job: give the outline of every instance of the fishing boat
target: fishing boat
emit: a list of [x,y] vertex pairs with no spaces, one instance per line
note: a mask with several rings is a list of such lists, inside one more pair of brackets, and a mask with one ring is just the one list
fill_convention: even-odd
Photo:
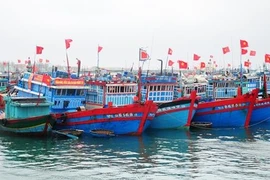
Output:
[[[152,100],[146,101],[142,101],[141,98],[140,87],[141,89],[140,83],[138,86],[137,100],[130,104],[121,106],[114,106],[112,101],[107,104],[109,105],[102,108],[86,109],[84,107],[78,108],[77,112],[57,113],[53,115],[56,121],[55,129],[80,129],[87,133],[91,133],[93,130],[100,129],[114,132],[115,135],[141,135],[147,127],[149,127],[151,122],[155,116],[157,110],[157,106]],[[141,74],[141,70],[140,68],[138,74],[140,80]]]
[[8,87],[9,81],[8,83],[9,79],[8,81],[8,75],[6,74],[0,74],[0,94],[6,93]]
[[86,102],[87,109],[96,108],[101,108],[107,106],[109,102],[111,102],[116,106],[120,106],[130,104],[132,104],[134,99],[133,98],[137,95],[138,89],[138,85],[136,76],[134,76],[132,72],[129,72],[125,71],[121,73],[112,74],[108,72],[101,73],[97,75],[95,76],[97,77],[88,77],[86,80],[86,86],[90,88],[88,89],[87,93]]
[[195,113],[197,107],[198,101],[196,98],[196,91],[192,91],[190,97],[182,97],[175,99],[175,89],[178,84],[176,76],[170,75],[146,75],[148,74],[142,76],[141,80],[142,88],[142,95],[143,99],[152,100],[158,105],[158,110],[155,117],[152,122],[150,128],[159,129],[171,129],[184,128],[189,128],[192,119]]
[[142,102],[134,103],[129,105],[114,107],[111,102],[108,107],[92,109],[80,110],[76,112],[70,112],[53,114],[53,116],[56,121],[55,130],[67,129],[79,129],[84,131],[84,133],[90,133],[94,130],[99,129],[111,131],[116,135],[141,135],[147,127],[149,127],[151,122],[153,119],[157,110],[157,105],[152,101],[145,101],[147,102]]
[[262,94],[261,98],[257,98],[255,102],[253,111],[251,117],[250,121],[250,125],[257,125],[257,124],[265,122],[270,121],[270,98],[268,94],[267,80],[269,79],[267,77],[264,73],[263,78],[263,83]]
[[0,131],[20,134],[41,135],[45,135],[52,130],[52,125],[53,127],[54,121],[50,114],[50,109],[49,111],[50,103],[44,98],[39,98],[21,97],[17,97],[5,96],[5,110],[1,117],[0,122]]
[[197,110],[192,120],[192,123],[210,123],[212,128],[235,127],[248,127],[250,124],[251,117],[255,102],[258,95],[259,89],[255,89],[251,91],[253,92],[245,93],[247,94],[236,96],[238,97],[228,99],[211,101],[212,102],[200,102],[198,105]]
[[86,100],[86,92],[89,87],[86,87],[83,79],[78,79],[78,76],[74,75],[69,77],[68,73],[62,71],[58,71],[56,67],[51,74],[46,73],[40,74],[33,73],[29,72],[25,72],[22,77],[14,88],[17,91],[16,94],[19,97],[44,97],[53,104],[50,107],[50,111],[53,113],[72,112],[76,111],[78,107],[85,106]]

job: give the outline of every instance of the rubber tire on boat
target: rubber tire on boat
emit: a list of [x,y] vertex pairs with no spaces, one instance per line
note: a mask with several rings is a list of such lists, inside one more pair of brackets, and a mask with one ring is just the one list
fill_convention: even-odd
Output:
[[2,119],[2,125],[5,126],[7,125],[7,119]]
[[66,114],[61,114],[60,120],[61,118],[61,123],[65,123],[67,119],[67,118]]

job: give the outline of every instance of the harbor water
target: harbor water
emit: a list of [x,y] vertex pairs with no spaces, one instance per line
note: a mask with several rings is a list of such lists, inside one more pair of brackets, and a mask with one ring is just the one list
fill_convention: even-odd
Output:
[[89,135],[85,135],[78,139],[71,139],[55,137],[39,138],[35,138],[15,136],[0,133],[0,178],[4,180],[14,179],[27,180],[32,179],[39,180],[48,179],[52,180],[57,179],[73,180],[78,179],[135,179],[216,179],[270,179],[270,123],[266,123],[253,126],[247,129],[217,129],[163,130],[153,130],[145,132],[142,136],[122,136],[106,138],[94,138]]

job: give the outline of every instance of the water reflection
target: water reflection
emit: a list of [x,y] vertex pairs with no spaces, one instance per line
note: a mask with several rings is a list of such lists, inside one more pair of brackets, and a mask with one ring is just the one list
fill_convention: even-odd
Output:
[[10,170],[16,170],[15,175],[6,177],[18,178],[24,173],[27,178],[31,177],[35,178],[40,171],[48,171],[51,173],[42,175],[42,179],[49,178],[51,174],[60,179],[69,176],[73,178],[88,179],[90,174],[93,179],[103,178],[120,179],[124,178],[133,179],[135,174],[137,179],[145,178],[156,179],[160,178],[179,179],[188,177],[195,178],[215,179],[219,177],[230,179],[236,179],[240,177],[249,178],[264,179],[269,176],[267,167],[270,165],[269,145],[270,137],[270,123],[253,126],[247,129],[202,129],[180,130],[151,130],[147,131],[141,136],[121,136],[110,138],[94,138],[87,134],[78,140],[66,139],[59,139],[50,137],[46,138],[35,138],[11,136],[0,134],[0,174],[8,174]]

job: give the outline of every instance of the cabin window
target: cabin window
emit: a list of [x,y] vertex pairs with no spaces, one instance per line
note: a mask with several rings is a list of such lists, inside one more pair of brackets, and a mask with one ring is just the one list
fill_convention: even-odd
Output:
[[67,92],[67,96],[74,96],[75,94],[75,89],[68,89]]
[[61,95],[61,89],[57,89],[56,91],[56,95]]

